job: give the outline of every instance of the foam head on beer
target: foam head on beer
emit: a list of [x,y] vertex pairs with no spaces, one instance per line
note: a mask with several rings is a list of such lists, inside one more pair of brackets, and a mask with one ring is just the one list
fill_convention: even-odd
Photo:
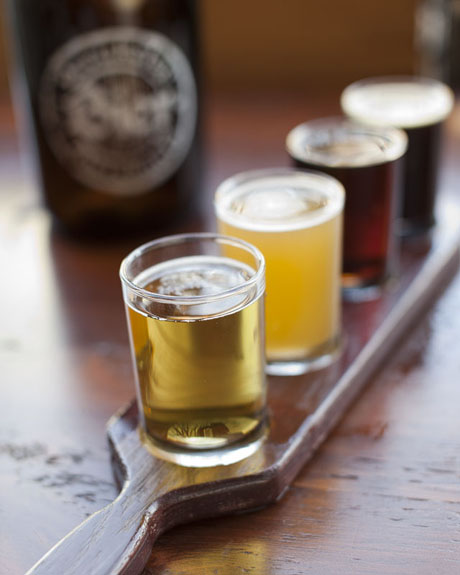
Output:
[[236,227],[242,227],[252,231],[271,232],[292,231],[316,225],[340,211],[342,204],[342,200],[335,190],[336,184],[318,174],[291,174],[273,173],[269,170],[266,176],[260,170],[260,177],[255,176],[259,171],[253,171],[254,179],[238,182],[238,175],[229,182],[229,186],[222,185],[217,192],[215,205],[218,218]]
[[347,87],[342,94],[341,101],[342,108],[347,115],[356,120],[376,125],[390,125],[403,128],[413,128],[437,123],[443,121],[452,110],[454,99],[453,94],[449,87],[435,80],[413,77],[383,77],[381,78],[371,78],[354,83]]
[[324,167],[365,167],[392,161],[399,158],[405,152],[407,145],[407,139],[403,132],[395,129],[382,127],[376,128],[344,119],[340,117],[333,117],[313,120],[297,126],[287,135],[286,144],[288,152],[293,159],[311,166]]

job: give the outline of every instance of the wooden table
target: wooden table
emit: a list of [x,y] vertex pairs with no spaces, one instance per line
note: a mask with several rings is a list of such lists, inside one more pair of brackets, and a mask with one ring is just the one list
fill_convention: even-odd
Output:
[[[286,575],[351,573],[356,574],[456,574],[460,572],[460,278],[456,277],[430,312],[425,315],[369,386],[278,504],[256,512],[181,526],[162,536],[156,543],[144,575],[217,574],[249,573]],[[31,179],[21,174],[8,111],[0,114],[3,131],[0,140],[0,293],[0,574],[23,574],[41,555],[81,521],[116,496],[104,427],[109,417],[133,396],[133,381],[118,273],[120,259],[144,238],[101,244],[80,244],[55,232],[48,214],[41,207]],[[275,96],[268,98],[209,98],[205,126],[208,137],[208,167],[204,202],[209,208],[202,222],[190,222],[179,229],[213,228],[209,209],[212,190],[222,178],[247,168],[287,164],[283,143],[286,132],[299,121],[339,111],[336,98]],[[460,195],[460,110],[449,121],[441,184],[444,196]]]

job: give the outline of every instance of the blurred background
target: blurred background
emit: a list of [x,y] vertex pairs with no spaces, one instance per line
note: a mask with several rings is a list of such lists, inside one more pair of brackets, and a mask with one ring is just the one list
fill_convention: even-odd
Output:
[[[5,1],[0,0],[0,267],[3,273],[3,296],[0,300],[0,358],[2,365],[0,416],[4,454],[0,485],[5,501],[0,526],[1,557],[11,564],[11,573],[23,573],[53,544],[80,521],[115,497],[104,432],[106,420],[133,396],[132,379],[126,328],[118,275],[120,259],[142,241],[134,237],[120,244],[77,243],[52,228],[48,212],[39,206],[38,186],[22,175],[8,83]],[[194,0],[199,10],[203,90],[205,98],[205,122],[208,195],[225,178],[241,170],[289,163],[283,141],[290,128],[316,114],[339,113],[338,95],[347,84],[370,75],[421,73],[442,79],[457,89],[460,71],[458,35],[460,0]],[[406,427],[412,444],[411,414],[419,412],[401,411],[398,401],[418,390],[429,402],[439,386],[430,387],[439,360],[444,361],[456,326],[446,305],[412,346],[387,393],[393,393],[402,373],[409,381],[390,403],[396,406],[390,420],[399,421],[402,412],[408,416],[390,438],[403,439]],[[458,142],[445,157],[450,168],[443,173],[443,188],[458,193]],[[434,491],[432,507],[422,506],[447,519],[433,525],[425,540],[440,533],[439,555],[446,548],[441,545],[449,516],[446,506],[440,508]],[[348,527],[351,519],[333,493],[326,510]],[[446,362],[444,392],[450,393],[449,381],[456,382],[458,362]],[[451,141],[460,142],[460,110],[458,106],[448,128],[457,130]],[[433,438],[433,458],[453,455],[446,449],[438,454],[442,434]],[[431,424],[440,422],[436,409],[450,406],[436,395]],[[425,461],[416,453],[414,461],[425,481]],[[65,205],[78,196],[61,187]],[[388,514],[376,523],[375,533],[388,526]],[[93,0],[101,4],[138,2],[134,0]],[[371,539],[368,558],[380,547]],[[290,521],[283,511],[273,521]],[[388,398],[376,392],[379,407]],[[406,479],[395,472],[394,481],[403,484]],[[435,339],[430,332],[446,323]],[[30,0],[30,6],[38,6],[46,0]],[[160,232],[150,228],[147,239]],[[344,459],[340,455],[333,465],[341,465]],[[352,437],[350,452],[358,445]],[[411,541],[417,541],[417,525]],[[401,566],[407,556],[400,552]],[[243,536],[242,555],[247,553]],[[333,557],[325,544],[325,555]],[[197,229],[191,221],[188,231]],[[425,373],[423,358],[428,357]]]
[[[205,118],[205,134],[208,139],[207,159],[213,165],[213,178],[206,187],[211,189],[223,178],[229,175],[219,164],[223,156],[235,155],[234,167],[239,170],[271,164],[274,158],[259,144],[250,157],[239,152],[240,136],[233,128],[234,121],[225,106],[227,101],[239,119],[246,113],[245,125],[250,124],[246,138],[255,130],[266,134],[265,140],[277,138],[281,150],[285,135],[295,124],[310,117],[310,103],[315,102],[315,113],[323,113],[321,105],[330,113],[339,113],[339,96],[342,89],[351,82],[369,76],[401,74],[420,74],[441,79],[456,90],[460,84],[460,0],[283,0],[196,0],[199,18],[201,54],[201,81],[203,89]],[[4,176],[18,155],[11,154],[16,131],[8,82],[8,24],[5,17],[5,0],[1,9],[0,66],[0,153],[0,171]],[[246,105],[251,100],[259,105],[268,105],[264,124],[257,124]],[[290,102],[297,102],[297,116],[289,115]],[[217,101],[220,113],[219,121],[213,111]]]
[[[460,67],[447,64],[459,51],[455,32],[460,8],[459,0],[324,0],[320,2],[312,0],[198,0],[200,11],[204,87],[212,91],[271,90],[307,90],[318,92],[343,87],[348,83],[364,76],[421,72],[433,76],[442,76],[448,83],[457,82]],[[1,10],[3,37],[0,43],[0,100],[3,106],[8,103],[7,57],[4,36],[4,9]]]

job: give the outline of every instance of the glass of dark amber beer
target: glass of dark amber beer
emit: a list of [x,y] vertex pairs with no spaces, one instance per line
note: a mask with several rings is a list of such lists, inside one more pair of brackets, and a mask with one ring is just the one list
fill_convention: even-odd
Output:
[[286,143],[288,153],[297,167],[315,169],[334,177],[341,182],[345,189],[344,230],[342,280],[344,295],[354,299],[365,299],[379,294],[381,287],[394,272],[395,262],[395,217],[398,199],[398,183],[399,161],[407,148],[407,138],[403,131],[391,128],[372,128],[338,117],[315,120],[299,125],[289,133]]
[[253,454],[264,439],[266,411],[265,406],[264,306],[265,262],[260,251],[246,242],[215,234],[176,235],[153,241],[134,250],[122,263],[120,272],[135,370],[140,418],[140,435],[145,446],[156,456],[185,466],[202,467],[232,463]]
[[343,111],[352,119],[376,126],[392,126],[404,129],[408,136],[409,146],[403,166],[402,220],[401,231],[403,236],[415,237],[426,234],[436,221],[434,215],[442,132],[442,125],[452,109],[454,100],[452,90],[437,80],[417,77],[395,76],[371,78],[356,82],[347,87],[342,94],[341,101]]

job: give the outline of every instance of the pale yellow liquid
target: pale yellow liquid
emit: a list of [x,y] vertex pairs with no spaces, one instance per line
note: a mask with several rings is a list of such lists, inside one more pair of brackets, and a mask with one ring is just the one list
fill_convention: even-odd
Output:
[[305,228],[270,232],[270,222],[266,226],[266,230],[252,229],[248,226],[240,227],[220,218],[218,222],[219,232],[246,240],[261,249],[266,261],[266,343],[267,361],[303,361],[332,351],[336,346],[340,330],[340,286],[342,214],[337,212],[317,225],[308,226],[308,213],[323,209],[321,203],[304,202]]
[[[168,305],[159,308],[152,304],[127,307],[137,371],[138,388],[142,404],[146,437],[193,449],[207,449],[221,447],[242,439],[261,425],[264,419],[265,391],[263,333],[263,298],[247,301],[249,296],[238,296],[228,301],[188,307]],[[177,295],[199,295],[212,293],[244,280],[247,268],[229,259],[216,267],[216,258],[202,257],[177,259],[178,265],[158,273],[154,266],[148,273],[143,287],[149,291]],[[154,314],[159,311],[163,314],[161,318]],[[186,263],[187,272],[181,272]]]

